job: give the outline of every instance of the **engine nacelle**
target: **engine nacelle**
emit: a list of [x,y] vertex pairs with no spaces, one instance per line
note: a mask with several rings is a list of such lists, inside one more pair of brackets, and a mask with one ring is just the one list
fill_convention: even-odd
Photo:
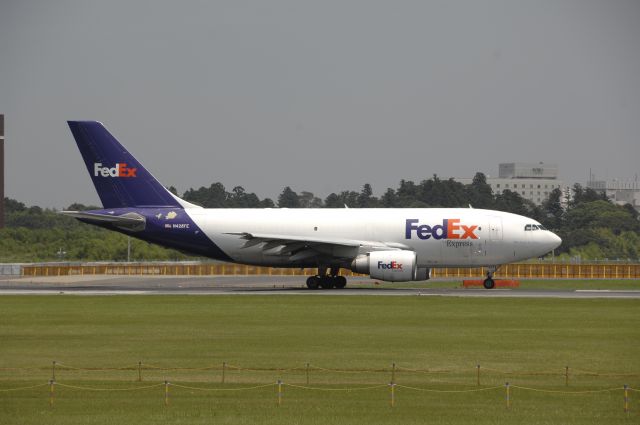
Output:
[[353,260],[351,266],[352,271],[359,273],[368,274],[373,278],[385,281],[400,282],[405,281],[428,280],[430,277],[430,269],[426,268],[418,268],[416,254],[414,251],[402,250],[395,250],[393,251],[373,251],[364,255],[360,255]]

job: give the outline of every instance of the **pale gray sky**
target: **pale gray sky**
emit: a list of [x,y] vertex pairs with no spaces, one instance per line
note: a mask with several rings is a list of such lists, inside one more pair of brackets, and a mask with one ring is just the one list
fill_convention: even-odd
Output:
[[164,185],[175,185],[180,191],[220,181],[230,190],[236,184],[263,197],[276,197],[285,185],[324,197],[331,192],[371,183],[377,195],[403,178],[419,181],[432,175],[470,177],[477,170],[496,175],[499,161],[544,161],[558,163],[562,180],[585,182],[590,168],[600,177],[632,179],[640,170],[640,2],[636,0],[448,1],[237,1],[55,1],[3,0],[0,4],[0,112],[6,113],[6,195],[27,203],[61,208],[72,202],[99,203],[65,120],[100,119]]

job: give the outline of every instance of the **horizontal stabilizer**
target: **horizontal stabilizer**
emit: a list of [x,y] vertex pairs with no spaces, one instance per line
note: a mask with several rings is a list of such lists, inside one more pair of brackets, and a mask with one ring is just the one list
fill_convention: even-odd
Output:
[[145,217],[135,213],[128,213],[121,215],[116,215],[77,211],[61,211],[60,213],[77,219],[95,224],[112,224],[118,227],[125,228],[131,230],[143,230],[146,223]]

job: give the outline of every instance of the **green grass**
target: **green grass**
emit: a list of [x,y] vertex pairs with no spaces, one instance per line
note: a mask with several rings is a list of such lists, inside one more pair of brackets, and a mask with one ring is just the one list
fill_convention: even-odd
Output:
[[[229,389],[276,382],[306,385],[305,364],[311,363],[310,386],[321,388],[350,388],[389,383],[391,362],[397,363],[396,382],[423,389],[452,390],[477,389],[475,364],[480,363],[482,386],[503,386],[506,380],[517,386],[576,391],[629,385],[640,389],[640,300],[568,299],[513,299],[481,298],[317,296],[5,296],[0,298],[0,369],[0,390],[42,383],[51,378],[51,361],[78,368],[111,367],[125,370],[87,370],[57,367],[56,380],[67,385],[100,388],[127,388],[167,381],[194,387]],[[48,407],[48,388],[0,393],[0,423],[40,424],[273,423],[329,424],[358,423],[523,423],[558,423],[581,424],[626,423],[640,419],[639,393],[632,393],[631,416],[624,415],[622,392],[575,395],[512,390],[513,407],[506,410],[504,389],[472,393],[426,393],[398,387],[395,408],[389,408],[389,388],[344,392],[284,388],[283,405],[276,406],[276,386],[248,391],[204,391],[170,387],[170,407],[163,406],[164,387],[135,391],[89,391],[57,386],[54,409]],[[138,360],[150,366],[194,368],[198,370],[143,369],[143,383],[136,382]],[[220,364],[265,369],[256,371],[227,368],[222,386]],[[565,388],[564,366],[570,365],[570,386]],[[320,369],[367,369],[356,372],[329,372]],[[406,369],[428,369],[441,373],[412,372]],[[595,377],[578,371],[609,372]],[[35,369],[7,369],[27,366]],[[281,371],[273,368],[299,368]]]

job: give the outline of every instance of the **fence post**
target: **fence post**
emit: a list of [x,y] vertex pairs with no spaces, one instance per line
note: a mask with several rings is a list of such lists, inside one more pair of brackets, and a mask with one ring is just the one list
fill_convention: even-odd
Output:
[[53,379],[49,381],[50,387],[50,396],[49,401],[50,407],[53,407],[54,405],[54,393],[55,379],[54,381]]
[[54,381],[55,381],[56,377],[55,375],[56,361],[54,361],[56,360],[52,361],[52,375],[51,380]]
[[393,408],[395,405],[395,388],[396,384],[394,382],[390,382],[390,406]]
[[165,406],[169,406],[169,382],[165,380],[164,382],[165,386],[165,393],[164,402]]
[[569,366],[566,366],[565,369],[565,386],[568,386],[569,384]]
[[142,380],[141,370],[141,366],[142,362],[140,361],[139,360],[138,367],[138,381],[141,382]]
[[395,383],[395,378],[396,366],[395,362],[393,363],[392,364],[392,371],[391,382],[392,384]]
[[509,409],[511,405],[510,394],[510,386],[509,382],[506,382],[506,401],[507,409]]
[[306,385],[308,386],[310,381],[309,380],[309,368],[310,364],[308,362],[306,365]]
[[478,386],[482,385],[480,383],[480,364],[477,364],[477,386]]
[[282,382],[283,381],[279,380],[277,382],[277,386],[278,392],[277,391],[278,400],[277,398],[278,406],[280,406],[282,402]]
[[227,362],[223,362],[222,367],[222,374],[221,383],[224,384],[225,382],[226,363]]
[[628,386],[626,383],[624,386],[624,409],[625,413],[629,414],[629,408],[628,401],[629,403],[628,392]]

